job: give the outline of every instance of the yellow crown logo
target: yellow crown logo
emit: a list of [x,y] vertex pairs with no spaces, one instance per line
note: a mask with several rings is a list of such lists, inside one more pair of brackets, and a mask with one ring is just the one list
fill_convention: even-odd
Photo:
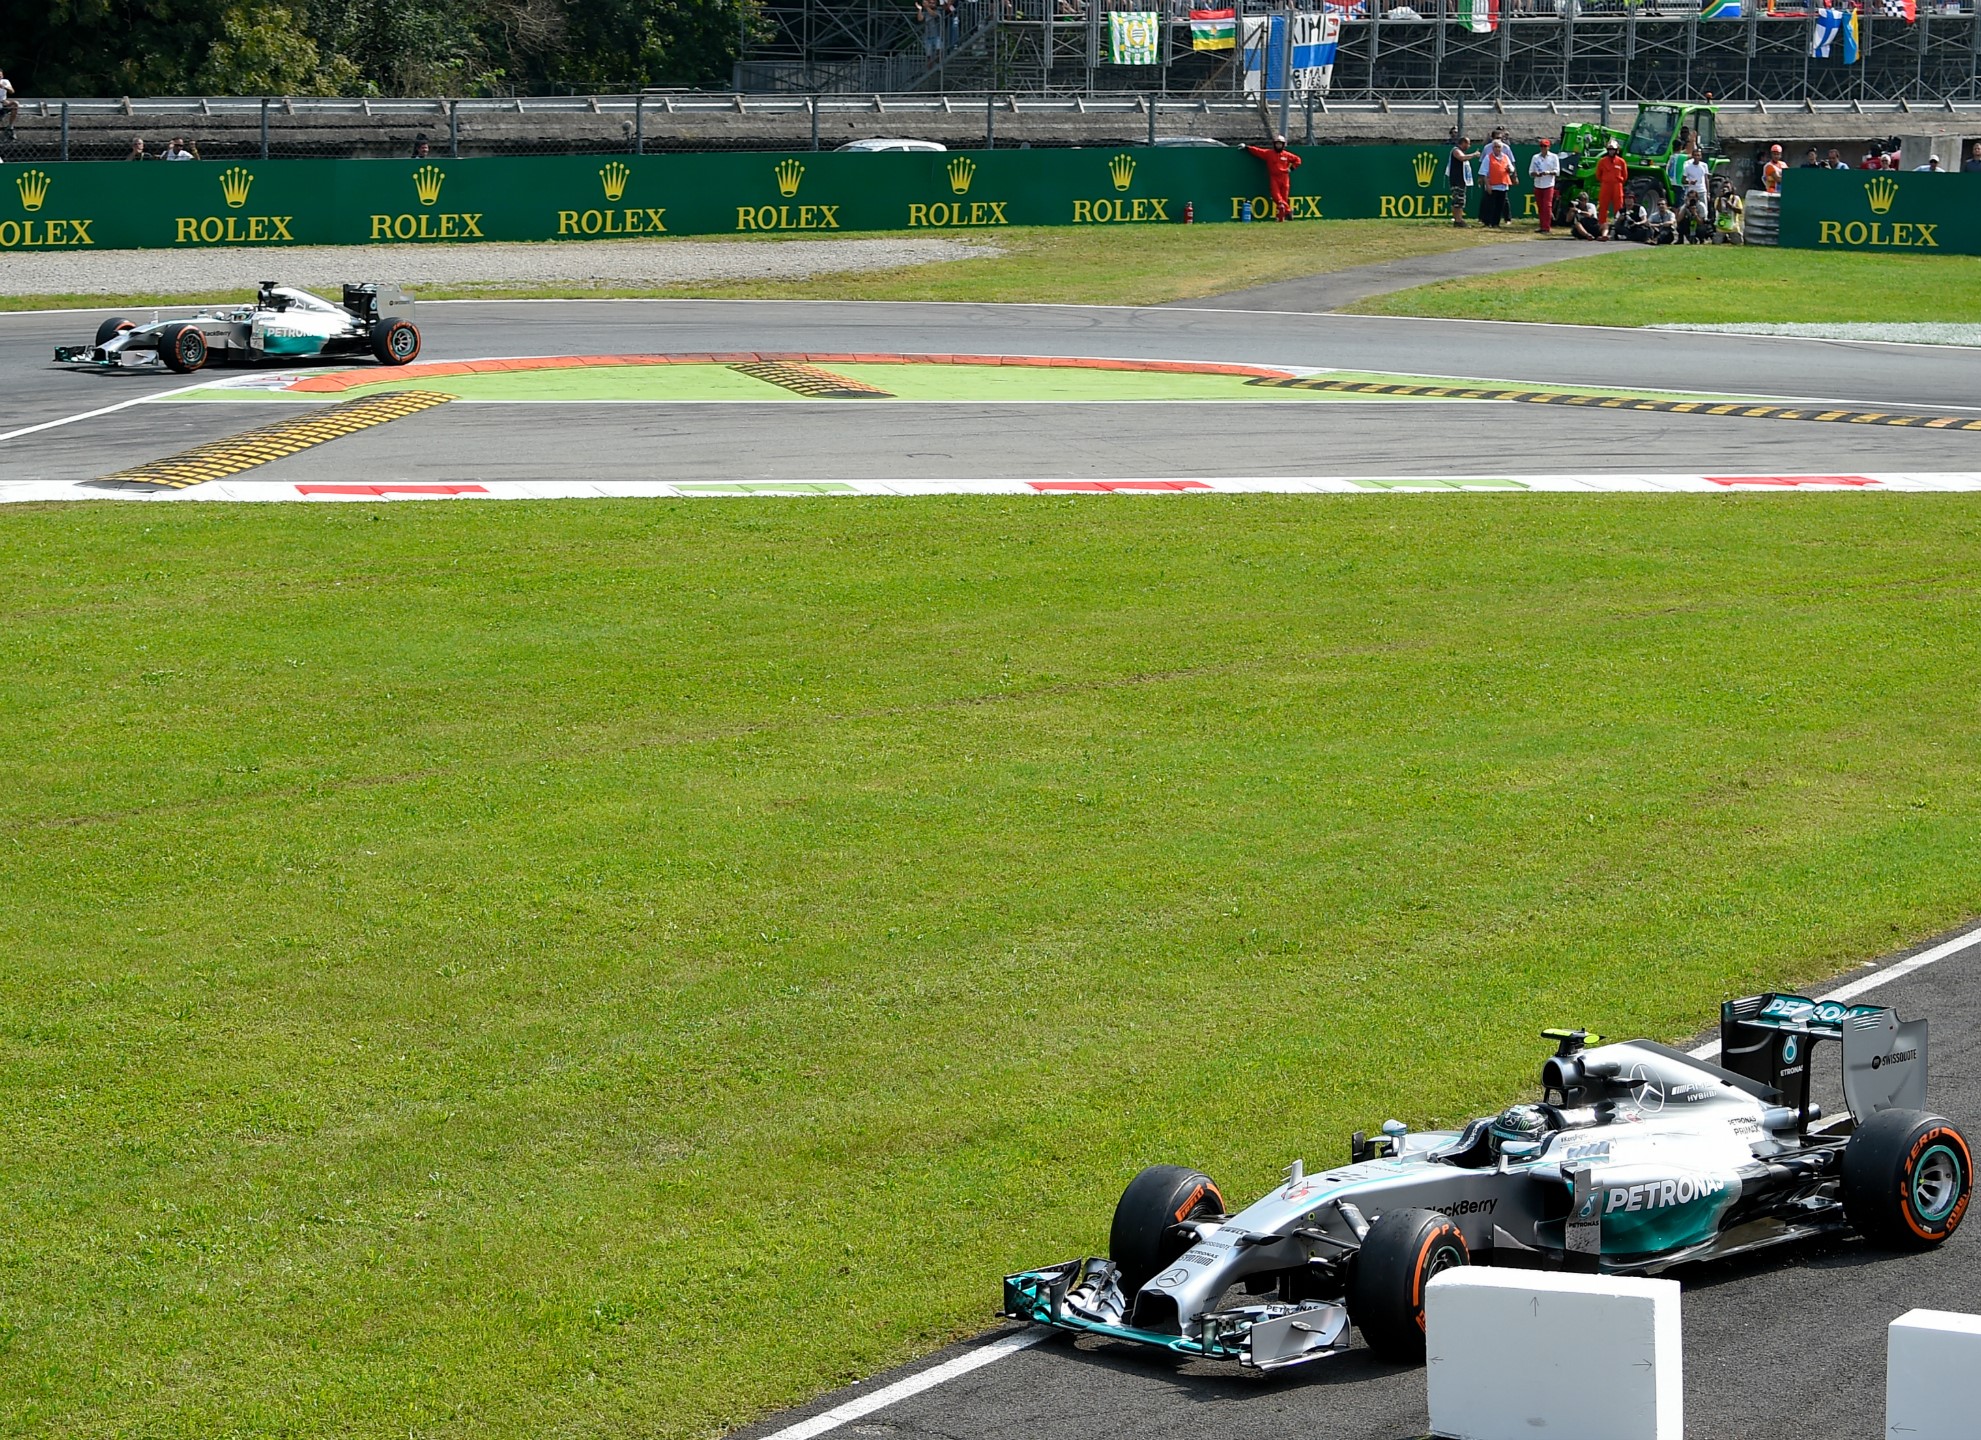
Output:
[[620,162],[613,161],[599,171],[605,197],[609,202],[617,202],[622,198],[631,175],[630,169]]
[[222,172],[219,179],[226,205],[230,208],[241,208],[246,204],[254,176],[246,170],[237,166]]
[[1880,176],[1864,184],[1864,188],[1873,214],[1882,215],[1888,212],[1892,206],[1898,193],[1898,182],[1890,176]]
[[30,170],[17,177],[16,183],[23,209],[29,212],[39,211],[44,203],[51,182],[46,174],[38,170]]
[[1116,155],[1109,163],[1109,172],[1114,188],[1118,191],[1125,191],[1130,187],[1136,166],[1136,162],[1132,156],[1124,153]]
[[958,157],[950,162],[947,168],[948,179],[953,193],[963,195],[967,193],[971,185],[977,167],[974,162],[966,157]]
[[798,191],[804,172],[804,165],[795,159],[787,159],[778,163],[774,171],[776,181],[780,194],[788,199],[795,196]]
[[1428,186],[1435,176],[1438,157],[1434,152],[1426,151],[1417,154],[1412,162],[1416,183],[1420,188]]
[[414,172],[412,177],[418,199],[422,205],[430,206],[436,203],[439,197],[444,180],[444,172],[436,166],[427,165],[421,167]]

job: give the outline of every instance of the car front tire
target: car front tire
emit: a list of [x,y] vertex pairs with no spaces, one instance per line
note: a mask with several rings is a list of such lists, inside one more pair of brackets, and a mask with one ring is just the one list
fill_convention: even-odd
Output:
[[1408,1209],[1384,1213],[1373,1223],[1354,1258],[1347,1299],[1350,1315],[1372,1350],[1385,1359],[1401,1362],[1421,1362],[1425,1354],[1424,1289],[1432,1277],[1446,1269],[1470,1264],[1469,1248],[1459,1227],[1447,1216],[1429,1209]]
[[1846,1143],[1841,1163],[1842,1197],[1848,1220],[1871,1244],[1893,1249],[1926,1249],[1944,1242],[1958,1228],[1969,1204],[1972,1175],[1971,1150],[1958,1128],[1942,1117],[1921,1112],[1895,1109],[1877,1112],[1857,1128]]
[[1175,1228],[1187,1220],[1221,1217],[1224,1212],[1223,1196],[1207,1175],[1184,1166],[1158,1165],[1143,1169],[1127,1186],[1118,1202],[1110,1232],[1109,1257],[1119,1268],[1123,1292],[1131,1296],[1168,1267],[1188,1248],[1188,1238],[1176,1235]]
[[170,329],[159,338],[159,354],[166,366],[179,373],[192,373],[202,368],[207,362],[210,352],[205,336],[197,325],[186,324]]

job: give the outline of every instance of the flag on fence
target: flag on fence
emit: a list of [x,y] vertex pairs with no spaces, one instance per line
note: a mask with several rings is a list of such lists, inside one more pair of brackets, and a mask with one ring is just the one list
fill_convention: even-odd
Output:
[[1153,65],[1162,63],[1159,42],[1159,18],[1157,12],[1112,12],[1109,16],[1109,61],[1114,64],[1129,65]]
[[1700,18],[1704,20],[1734,20],[1744,18],[1743,0],[1703,0],[1700,11]]
[[[1322,14],[1300,13],[1246,18],[1243,23],[1243,57],[1246,93],[1273,101],[1281,99],[1281,75],[1288,75],[1292,95],[1325,95],[1330,87],[1342,20],[1339,12],[1330,8]],[[1287,65],[1287,21],[1292,22],[1290,72]]]
[[1235,8],[1219,9],[1193,9],[1189,13],[1192,49],[1199,51],[1230,50],[1236,48],[1235,27]]
[[1344,18],[1366,19],[1368,15],[1367,0],[1352,0],[1352,3],[1337,3],[1337,0],[1325,0],[1326,8],[1340,12]]
[[1915,22],[1917,15],[1916,0],[1883,0],[1882,12],[1886,17],[1902,19],[1908,23]]
[[1819,10],[1813,22],[1811,52],[1812,58],[1831,58],[1833,54],[1839,55],[1843,64],[1854,64],[1859,58],[1857,19],[1856,12],[1827,7]]
[[1466,26],[1473,32],[1484,33],[1495,31],[1499,26],[1500,0],[1454,0],[1452,15],[1455,21]]

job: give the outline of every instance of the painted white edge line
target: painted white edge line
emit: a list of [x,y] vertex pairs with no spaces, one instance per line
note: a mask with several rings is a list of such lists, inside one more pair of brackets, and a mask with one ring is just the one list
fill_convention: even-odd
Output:
[[775,1432],[763,1440],[809,1440],[893,1404],[940,1385],[1050,1338],[1055,1332],[1043,1329],[1029,1329],[1005,1335],[993,1342]]
[[[1817,998],[1821,1002],[1844,1002],[1963,952],[1981,943],[1981,925],[1905,960],[1845,984]],[[1721,1044],[1716,1040],[1688,1051],[1693,1058],[1710,1059],[1719,1053]]]
[[116,404],[21,428],[0,434],[0,442],[6,441],[106,415],[144,404],[208,387],[215,382],[205,381],[171,390],[152,392]]

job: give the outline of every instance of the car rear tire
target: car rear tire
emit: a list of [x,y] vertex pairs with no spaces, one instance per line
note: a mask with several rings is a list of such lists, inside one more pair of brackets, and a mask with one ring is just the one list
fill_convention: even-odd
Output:
[[1945,1241],[1959,1225],[1969,1204],[1972,1174],[1971,1151],[1960,1130],[1944,1118],[1921,1112],[1895,1109],[1878,1112],[1859,1126],[1846,1143],[1841,1164],[1843,1204],[1848,1221],[1874,1245],[1898,1249],[1925,1249]]
[[112,317],[103,321],[96,330],[94,344],[100,347],[116,335],[135,328],[132,322],[122,317]]
[[1350,1315],[1373,1351],[1383,1358],[1401,1362],[1421,1361],[1425,1353],[1424,1295],[1429,1280],[1443,1270],[1470,1264],[1469,1249],[1460,1228],[1446,1215],[1427,1209],[1408,1209],[1383,1213],[1371,1226],[1355,1258],[1346,1296]]
[[172,328],[160,336],[159,355],[167,367],[179,373],[192,373],[202,368],[207,362],[210,352],[205,336],[197,325],[187,324]]
[[1118,1203],[1110,1230],[1109,1257],[1119,1268],[1121,1286],[1129,1296],[1170,1266],[1188,1247],[1188,1238],[1175,1233],[1175,1227],[1189,1220],[1223,1216],[1224,1200],[1211,1178],[1198,1171],[1172,1164],[1146,1167],[1126,1187]]
[[402,319],[381,319],[372,323],[370,331],[370,342],[373,353],[380,362],[389,365],[404,365],[416,359],[421,350],[421,340],[417,327]]

